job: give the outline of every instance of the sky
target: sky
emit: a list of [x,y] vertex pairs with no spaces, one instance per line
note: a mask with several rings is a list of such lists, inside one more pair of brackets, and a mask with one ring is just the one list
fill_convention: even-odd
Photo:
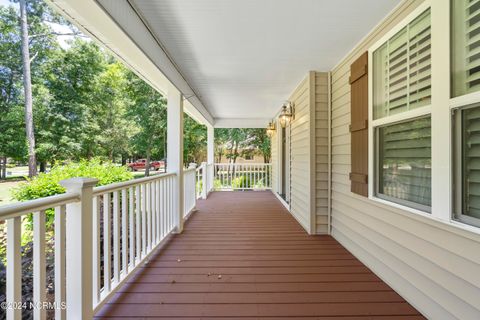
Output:
[[13,4],[11,3],[7,0],[0,0],[0,5],[8,5],[12,4],[13,5],[18,6],[18,4]]
[[[72,31],[68,27],[61,25],[53,23],[48,23],[54,32],[59,33],[71,33]],[[57,40],[61,47],[66,48],[67,48],[71,45],[69,45],[69,41],[73,39],[73,36],[57,36]],[[0,0],[0,6],[3,5],[7,6],[10,5],[14,6],[18,8],[18,3],[13,3],[8,0]]]

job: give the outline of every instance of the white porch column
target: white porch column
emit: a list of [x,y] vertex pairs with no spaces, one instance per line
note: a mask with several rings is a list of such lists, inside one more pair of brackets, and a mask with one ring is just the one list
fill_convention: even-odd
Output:
[[215,163],[214,156],[214,127],[211,125],[207,125],[207,179],[207,195],[209,191],[210,192],[213,187],[214,177],[214,161]]
[[167,172],[173,172],[177,174],[176,181],[173,192],[175,197],[174,202],[174,206],[176,214],[176,232],[181,233],[183,229],[184,193],[183,164],[183,96],[176,88],[172,87],[168,91],[167,110]]

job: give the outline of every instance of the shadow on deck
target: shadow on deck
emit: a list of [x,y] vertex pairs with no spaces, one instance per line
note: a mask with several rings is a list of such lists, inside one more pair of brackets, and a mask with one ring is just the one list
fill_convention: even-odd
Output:
[[309,236],[275,197],[271,192],[218,192],[210,194],[209,199],[197,202],[197,210],[188,221],[182,234],[172,236],[108,303],[96,315],[96,319],[107,318],[135,319],[144,318],[185,319],[273,319],[284,318],[309,319],[424,319],[416,310],[330,236]]

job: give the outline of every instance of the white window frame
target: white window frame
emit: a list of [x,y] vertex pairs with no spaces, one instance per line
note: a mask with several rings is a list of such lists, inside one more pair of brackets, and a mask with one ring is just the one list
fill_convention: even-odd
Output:
[[[421,107],[378,119],[374,119],[373,114],[373,94],[374,90],[373,85],[373,53],[395,35],[424,12],[430,8],[431,25],[433,25],[432,10],[429,0],[420,5],[404,18],[401,22],[396,25],[373,45],[368,50],[368,137],[368,153],[369,157],[368,170],[369,179],[368,188],[369,199],[373,200],[380,203],[389,205],[393,207],[426,216],[431,216],[431,213],[415,208],[400,203],[403,201],[395,202],[378,196],[376,191],[378,178],[377,162],[378,158],[376,151],[378,148],[376,141],[376,134],[375,130],[379,127],[417,119],[421,117],[432,116],[433,92],[432,87],[432,95],[431,104]],[[431,26],[431,36],[433,39],[433,26]],[[432,168],[433,166],[433,145],[432,147]],[[433,193],[432,195],[432,208],[433,206]],[[432,179],[432,188],[433,186],[433,177]]]
[[[449,92],[449,117],[451,125],[450,131],[452,135],[452,140],[454,144],[451,143],[452,149],[451,157],[452,161],[450,171],[452,178],[456,185],[462,185],[463,175],[461,166],[454,166],[454,164],[460,162],[462,157],[460,145],[461,143],[461,138],[459,134],[463,129],[460,123],[455,123],[458,119],[455,114],[463,109],[480,105],[480,90],[455,97],[451,97],[451,93]],[[463,185],[455,190],[451,187],[452,200],[450,216],[452,224],[466,227],[470,230],[480,234],[480,224],[479,219],[464,215],[463,210],[463,203],[458,203],[458,200],[462,199]],[[451,49],[449,45],[449,61],[450,57]],[[449,10],[449,20],[451,15]],[[452,24],[450,20],[449,26]],[[449,68],[449,76],[451,71]],[[450,33],[448,38],[450,40]]]
[[[453,159],[456,155],[453,148],[453,111],[458,108],[480,103],[480,91],[453,98],[451,96],[451,52],[450,37],[451,27],[450,0],[426,0],[368,49],[368,86],[369,90],[368,95],[368,149],[369,161],[368,165],[369,183],[368,188],[370,200],[377,202],[381,206],[403,213],[412,213],[440,223],[476,234],[480,234],[480,227],[456,219],[454,215],[453,200],[455,196],[453,187],[454,175]],[[416,109],[384,119],[373,120],[373,73],[372,56],[373,52],[399,31],[423,12],[430,7],[431,18],[431,106]],[[428,114],[431,114],[432,184],[431,214],[393,202],[375,197],[375,160],[374,127],[386,123]]]

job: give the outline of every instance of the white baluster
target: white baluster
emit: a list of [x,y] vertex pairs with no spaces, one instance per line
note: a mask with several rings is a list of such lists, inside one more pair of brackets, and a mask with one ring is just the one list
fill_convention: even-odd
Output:
[[[6,301],[8,305],[20,304],[22,301],[22,274],[21,251],[21,216],[7,220],[7,259],[6,274],[7,278],[6,285]],[[7,308],[6,312],[7,320],[21,320],[22,316],[21,308]]]
[[122,207],[121,214],[121,231],[122,237],[121,235],[122,247],[121,249],[122,253],[122,264],[123,276],[126,276],[128,273],[128,203],[129,205],[127,194],[127,189],[122,189],[121,194]]
[[135,239],[135,225],[134,221],[135,215],[134,188],[132,186],[129,190],[129,235],[130,245],[129,247],[130,251],[129,256],[129,260],[131,268],[133,268],[135,264],[135,244],[136,246]]
[[111,284],[111,247],[110,243],[111,237],[110,203],[110,195],[111,194],[107,193],[103,195],[103,241],[104,249],[103,253],[104,255],[103,259],[104,263],[104,294],[108,294],[110,292]]
[[[92,215],[93,225],[92,229],[93,235],[92,239],[93,243],[92,247],[93,251],[93,288],[93,292],[94,304],[98,304],[101,298],[100,294],[101,284],[101,262],[100,247],[101,243],[100,230],[100,200],[99,195],[93,198],[92,205],[92,209],[93,211]],[[56,269],[55,271],[55,277],[57,274]],[[55,214],[57,219],[57,211]],[[54,282],[57,283],[57,278]],[[58,291],[55,289],[55,293]],[[55,252],[57,253],[57,249]],[[57,228],[57,222],[56,225]]]
[[[42,211],[33,213],[33,302],[39,304],[40,304],[46,301],[46,269],[45,246],[45,217],[46,219],[45,211]],[[43,308],[34,308],[33,316],[35,320],[42,320],[46,318],[46,310]]]
[[[54,290],[55,294],[55,302],[58,306],[55,310],[55,319],[61,320],[66,318],[66,309],[59,306],[66,302],[66,283],[65,279],[66,275],[66,258],[65,253],[66,249],[65,244],[66,238],[65,221],[66,209],[65,205],[55,207],[54,228],[54,237],[55,241],[54,246],[54,268],[55,286]],[[93,278],[93,284],[97,283],[97,291],[93,291],[97,303],[99,298],[99,289],[98,285],[100,280],[99,274],[97,279],[94,273]],[[98,261],[99,264],[99,249],[98,251],[98,257],[94,251],[93,258],[93,266]],[[93,249],[97,248],[99,242],[93,242]],[[95,236],[92,240],[95,241]],[[101,269],[97,269],[98,272]]]
[[113,266],[114,270],[113,279],[115,287],[119,283],[120,279],[120,220],[120,205],[119,192],[114,190],[113,195]]

